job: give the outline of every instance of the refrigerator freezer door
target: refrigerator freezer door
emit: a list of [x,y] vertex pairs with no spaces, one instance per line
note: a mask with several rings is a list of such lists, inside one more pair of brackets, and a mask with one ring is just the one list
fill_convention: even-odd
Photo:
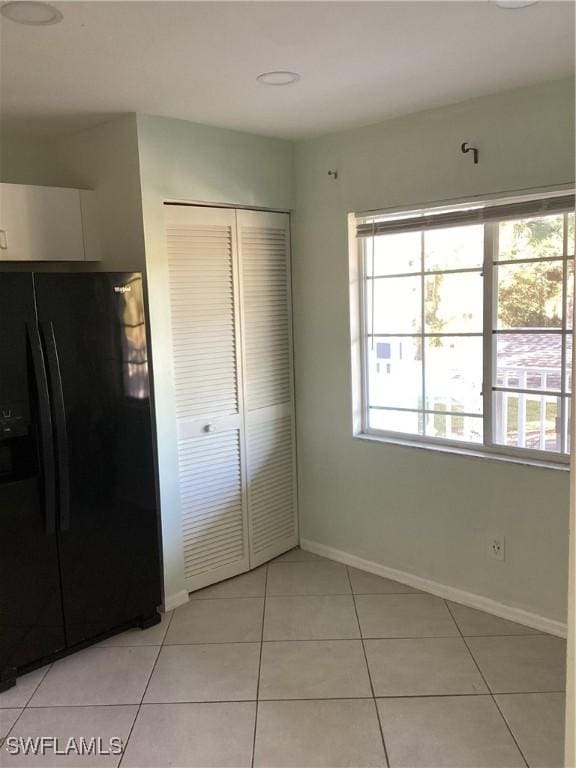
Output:
[[141,274],[35,274],[37,308],[51,387],[57,461],[59,511],[58,530],[67,645],[75,645],[138,619],[149,617],[161,600],[158,528],[145,321]]
[[54,529],[53,443],[46,375],[36,322],[32,275],[28,274],[0,274],[0,687],[10,682],[16,670],[64,648],[64,631],[59,578],[57,540]]

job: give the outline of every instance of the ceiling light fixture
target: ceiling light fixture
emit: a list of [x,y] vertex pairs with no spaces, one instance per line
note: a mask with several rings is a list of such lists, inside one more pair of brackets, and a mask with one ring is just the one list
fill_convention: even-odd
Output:
[[512,10],[524,8],[537,4],[538,0],[495,0],[495,4],[501,9]]
[[43,26],[55,24],[61,22],[63,18],[62,13],[52,5],[34,0],[11,0],[0,5],[0,14],[11,21],[21,24]]
[[257,76],[256,80],[263,84],[273,86],[284,86],[292,84],[300,80],[300,75],[295,72],[283,70],[278,70],[276,71],[271,71],[262,73]]

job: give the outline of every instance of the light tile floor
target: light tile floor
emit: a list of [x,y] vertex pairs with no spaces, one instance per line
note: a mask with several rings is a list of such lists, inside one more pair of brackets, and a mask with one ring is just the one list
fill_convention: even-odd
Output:
[[[553,768],[562,764],[565,670],[565,641],[296,549],[259,569],[193,594],[191,601],[147,631],[131,630],[19,679],[16,687],[0,695],[0,737],[9,735],[0,752],[0,766],[120,766],[124,768],[286,766],[293,768],[315,767],[468,768]],[[7,747],[19,738],[57,736],[59,749],[66,748],[69,739],[100,737],[105,748],[111,736],[123,740],[122,755],[10,755]]]

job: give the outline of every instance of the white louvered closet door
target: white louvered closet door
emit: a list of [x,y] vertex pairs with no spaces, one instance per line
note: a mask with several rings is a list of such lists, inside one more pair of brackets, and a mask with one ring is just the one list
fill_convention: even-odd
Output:
[[256,566],[296,545],[298,540],[296,488],[291,313],[289,218],[287,214],[237,210],[237,222],[241,291],[242,339],[243,351],[245,433],[248,479],[248,513],[251,568]]
[[236,233],[235,210],[167,205],[165,210],[170,290],[170,304],[173,346],[173,369],[178,436],[179,478],[186,587],[191,591],[245,571],[249,566],[243,423]]

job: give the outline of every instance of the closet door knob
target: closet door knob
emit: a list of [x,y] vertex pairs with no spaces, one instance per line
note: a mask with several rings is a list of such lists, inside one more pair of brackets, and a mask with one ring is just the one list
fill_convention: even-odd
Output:
[[205,432],[210,433],[212,433],[216,431],[216,429],[215,425],[211,424],[207,424],[204,429],[205,429]]

